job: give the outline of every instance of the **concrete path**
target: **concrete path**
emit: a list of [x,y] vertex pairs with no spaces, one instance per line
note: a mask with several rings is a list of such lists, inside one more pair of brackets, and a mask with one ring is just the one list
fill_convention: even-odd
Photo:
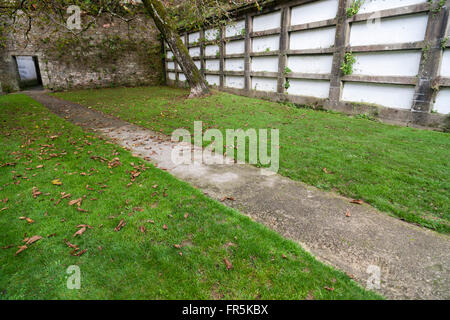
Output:
[[[98,132],[112,139],[118,144],[129,148],[134,154],[152,162],[179,178],[202,190],[210,197],[219,200],[231,196],[235,201],[225,200],[225,204],[238,210],[274,230],[285,237],[296,241],[320,260],[342,270],[365,286],[371,274],[366,271],[370,265],[377,266],[381,269],[381,288],[378,292],[391,299],[450,299],[450,237],[402,221],[380,212],[368,205],[351,204],[350,200],[336,194],[322,191],[278,175],[262,176],[260,170],[250,165],[212,165],[196,164],[175,166],[170,159],[174,145],[168,137],[76,104],[54,98],[38,92],[29,92],[30,96],[44,105],[58,115],[84,128]],[[350,209],[351,217],[346,217],[346,209]]]

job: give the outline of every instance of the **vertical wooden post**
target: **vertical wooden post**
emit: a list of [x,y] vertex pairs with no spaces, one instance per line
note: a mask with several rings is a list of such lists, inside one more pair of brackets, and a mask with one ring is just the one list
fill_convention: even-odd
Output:
[[204,60],[205,52],[205,32],[203,28],[201,29],[200,30],[200,42],[199,40],[200,48],[200,66],[201,64],[200,71],[204,77],[205,75],[205,58]]
[[220,26],[219,34],[220,36],[219,48],[220,64],[220,69],[219,73],[220,81],[220,88],[223,89],[224,87],[224,76],[225,60],[224,58],[226,53],[225,46],[225,28],[224,26]]
[[341,72],[340,68],[346,52],[346,48],[348,44],[350,31],[350,25],[348,21],[347,16],[346,10],[350,3],[348,0],[339,0],[337,19],[336,31],[334,49],[333,59],[330,82],[330,90],[329,94],[330,108],[336,108],[341,98],[342,85],[342,81]]
[[437,88],[434,83],[438,77],[443,54],[442,41],[445,36],[448,23],[449,11],[448,7],[449,1],[439,10],[438,3],[435,3],[429,13],[427,26],[418,77],[418,81],[416,86],[412,109],[414,123],[421,124],[427,118],[426,114],[432,111],[433,102],[437,93]]
[[285,71],[287,64],[287,52],[289,48],[289,30],[291,14],[290,13],[290,7],[285,7],[281,9],[281,26],[279,48],[279,57],[278,55],[279,61],[278,71],[277,88],[277,93],[282,95],[285,91],[285,87],[286,79]]
[[251,33],[253,28],[252,29],[253,23],[253,18],[248,13],[245,18],[245,61],[244,68],[245,86],[245,90],[247,91],[251,90],[251,75],[250,77],[251,69],[251,61],[250,54],[252,50],[252,40],[250,36]]

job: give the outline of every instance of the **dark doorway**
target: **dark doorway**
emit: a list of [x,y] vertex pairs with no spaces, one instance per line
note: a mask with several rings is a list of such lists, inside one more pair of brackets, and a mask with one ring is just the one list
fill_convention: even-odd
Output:
[[16,62],[20,80],[20,89],[38,89],[42,88],[42,82],[41,75],[39,67],[38,58],[35,56],[15,56],[14,58]]

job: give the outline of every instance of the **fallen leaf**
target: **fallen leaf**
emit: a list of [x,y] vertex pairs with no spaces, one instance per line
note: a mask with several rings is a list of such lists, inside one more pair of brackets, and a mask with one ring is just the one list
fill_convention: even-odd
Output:
[[139,229],[142,233],[145,233],[146,232],[146,228],[144,226],[140,226]]
[[70,243],[70,242],[67,241],[67,239],[64,239],[65,244],[71,248],[74,249],[78,250],[79,249],[78,246],[75,245]]
[[82,199],[83,198],[77,198],[79,199],[69,201],[69,206],[72,206],[76,204],[79,206],[81,205]]
[[40,240],[41,238],[42,240],[42,237],[38,235],[36,235],[32,237],[27,239],[26,244],[27,245],[29,245]]
[[58,185],[58,186],[62,185],[62,182],[58,179],[56,179],[52,181],[53,186],[54,185]]
[[223,260],[226,266],[227,270],[229,270],[233,268],[232,263],[226,258],[223,259]]
[[363,200],[354,200],[356,199],[352,200],[351,199],[350,203],[362,205],[364,203]]
[[332,287],[329,287],[325,286],[324,288],[329,291],[333,291],[336,290]]
[[73,237],[80,236],[88,229],[86,227],[82,227],[82,228],[75,233],[74,233]]
[[84,254],[86,251],[87,253],[87,249],[84,249],[75,254],[71,254],[75,256],[80,256]]
[[15,253],[15,257],[16,256],[20,253],[28,248],[25,244],[24,246],[19,246],[18,248],[20,249]]
[[222,198],[221,201],[221,202],[225,202],[223,201],[227,200],[235,201],[235,198],[231,196],[226,196]]
[[346,217],[350,217],[351,215],[350,211],[349,210],[348,208],[346,211]]
[[186,219],[189,217],[189,213],[186,213],[184,216],[185,220]]
[[164,231],[165,230],[169,229],[168,228],[168,227],[165,223],[163,226]]
[[116,226],[114,230],[118,232],[119,231],[126,225],[126,223],[124,219],[120,220],[119,224]]
[[8,209],[8,207],[3,207],[5,208],[0,209],[0,213],[1,212]]
[[174,248],[180,249],[181,247],[182,246],[178,244],[174,244]]

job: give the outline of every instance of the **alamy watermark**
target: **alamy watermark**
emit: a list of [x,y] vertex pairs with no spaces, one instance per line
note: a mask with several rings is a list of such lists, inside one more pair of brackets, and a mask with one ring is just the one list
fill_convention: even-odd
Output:
[[[224,138],[221,130],[215,129],[208,129],[203,134],[203,125],[202,121],[194,121],[194,135],[193,139],[195,147],[191,145],[192,137],[190,132],[186,129],[177,129],[172,134],[172,142],[177,142],[177,145],[172,149],[171,159],[174,165],[203,163],[208,165],[213,164],[219,164],[224,165],[237,163],[238,164],[245,164],[247,158],[249,164],[260,165],[268,168],[260,170],[262,174],[267,175],[278,172],[279,166],[279,129],[270,129],[270,136],[268,129],[260,129],[258,130],[251,128],[245,130],[241,129],[225,129],[225,139],[226,152],[224,152]],[[205,148],[200,148],[205,142],[212,142]]]
[[76,289],[77,290],[81,289],[81,271],[79,266],[75,265],[72,265],[67,268],[66,273],[69,275],[66,283],[67,289],[72,290]]

